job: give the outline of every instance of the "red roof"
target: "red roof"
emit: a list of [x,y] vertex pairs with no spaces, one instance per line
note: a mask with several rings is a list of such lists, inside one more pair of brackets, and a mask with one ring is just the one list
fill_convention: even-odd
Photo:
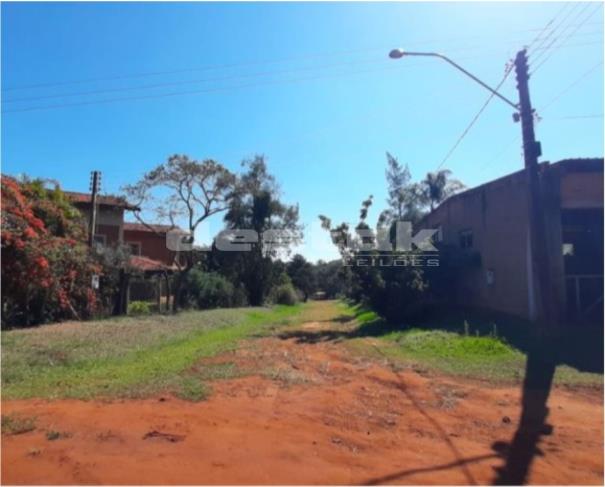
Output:
[[177,267],[173,266],[169,266],[159,261],[151,259],[147,257],[141,256],[131,256],[129,262],[131,266],[141,271],[168,271],[173,270]]
[[[133,205],[130,205],[124,198],[115,196],[109,196],[98,195],[97,200],[98,204],[99,204],[124,208],[130,210],[138,210],[139,208]],[[82,203],[91,204],[91,195],[88,193],[73,192],[69,191],[64,191],[64,194],[74,203]]]
[[124,222],[123,230],[128,231],[132,231],[147,232],[154,233],[152,232],[161,233],[166,233],[172,230],[183,231],[179,228],[171,225],[151,224],[146,225],[141,223],[133,222]]

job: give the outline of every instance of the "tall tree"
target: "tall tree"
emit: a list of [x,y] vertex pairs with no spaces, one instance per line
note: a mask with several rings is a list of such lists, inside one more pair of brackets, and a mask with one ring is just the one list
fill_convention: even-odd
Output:
[[407,165],[402,165],[394,156],[387,152],[387,167],[385,174],[387,185],[388,196],[387,200],[388,208],[380,214],[379,224],[391,224],[397,221],[410,221],[415,222],[419,220],[422,215],[423,192],[421,186],[417,183],[411,182],[411,175]]
[[287,272],[291,280],[293,285],[303,293],[304,301],[306,302],[311,294],[316,291],[316,278],[313,265],[306,260],[303,255],[297,254],[286,264]]
[[442,202],[446,200],[449,197],[465,188],[465,185],[460,181],[450,177],[452,173],[450,170],[445,169],[434,172],[429,172],[421,183],[425,201],[429,204],[431,212]]
[[141,180],[132,185],[126,186],[124,190],[129,200],[145,211],[145,213],[135,212],[135,217],[153,231],[155,231],[146,218],[154,218],[154,222],[167,222],[175,228],[180,222],[189,233],[189,241],[187,246],[177,250],[174,263],[179,269],[175,280],[174,289],[173,310],[177,311],[181,298],[182,289],[187,275],[196,263],[196,249],[194,245],[195,232],[202,222],[213,215],[227,210],[234,198],[236,189],[236,177],[221,164],[210,159],[200,161],[191,159],[185,155],[172,155],[167,161],[144,175]]
[[[230,230],[254,230],[259,236],[258,241],[251,244],[251,250],[239,252],[214,252],[216,260],[222,263],[223,272],[229,273],[231,278],[244,284],[251,305],[261,305],[270,291],[275,273],[273,259],[289,251],[290,246],[300,242],[302,235],[302,228],[299,224],[299,210],[297,205],[287,205],[280,200],[280,190],[274,176],[270,174],[263,156],[257,156],[253,159],[245,161],[241,164],[248,169],[240,178],[237,191],[233,198],[229,209],[224,218],[226,228]],[[277,239],[271,237],[271,231],[280,233]]]

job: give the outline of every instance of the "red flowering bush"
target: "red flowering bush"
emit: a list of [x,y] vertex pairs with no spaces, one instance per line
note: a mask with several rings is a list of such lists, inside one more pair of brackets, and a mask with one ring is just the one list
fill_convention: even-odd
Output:
[[8,177],[1,177],[1,242],[2,326],[23,326],[68,318],[82,319],[94,313],[98,304],[96,294],[91,288],[92,275],[102,273],[101,268],[85,243],[86,230],[79,212],[71,206],[58,187],[53,191],[46,189],[40,181],[18,182]]

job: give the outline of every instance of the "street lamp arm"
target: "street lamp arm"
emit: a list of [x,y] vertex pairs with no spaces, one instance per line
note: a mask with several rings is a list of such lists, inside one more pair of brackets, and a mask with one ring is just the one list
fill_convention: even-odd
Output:
[[432,52],[414,52],[399,50],[400,49],[391,51],[391,58],[397,59],[397,58],[405,56],[412,56],[435,57],[442,59],[472,79],[479,84],[506,103],[511,106],[516,110],[519,110],[519,105],[513,102],[488,85],[468,71],[449,58],[441,54]]

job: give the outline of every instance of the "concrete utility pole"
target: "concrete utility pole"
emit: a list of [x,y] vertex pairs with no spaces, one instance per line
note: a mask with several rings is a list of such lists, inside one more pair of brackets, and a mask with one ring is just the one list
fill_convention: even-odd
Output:
[[517,53],[515,60],[515,68],[519,98],[519,116],[522,128],[523,147],[525,166],[527,174],[529,217],[529,232],[531,255],[531,262],[534,285],[537,320],[541,329],[552,324],[553,314],[550,300],[551,296],[550,290],[551,286],[545,216],[544,211],[543,184],[539,173],[538,158],[541,154],[541,145],[535,138],[534,123],[534,111],[531,105],[528,82],[529,76],[526,50],[522,50]]
[[91,209],[89,223],[89,245],[91,248],[94,244],[94,239],[96,227],[97,205],[97,195],[100,188],[100,179],[101,175],[100,171],[91,171],[91,184],[90,188],[91,192]]

